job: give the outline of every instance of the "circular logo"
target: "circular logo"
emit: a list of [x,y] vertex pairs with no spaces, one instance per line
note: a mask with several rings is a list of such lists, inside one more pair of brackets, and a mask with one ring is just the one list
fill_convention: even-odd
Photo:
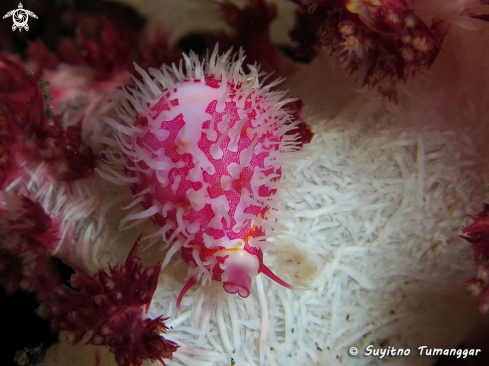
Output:
[[16,9],[12,15],[12,18],[15,26],[19,28],[22,28],[26,26],[28,21],[28,14],[26,10],[24,9],[18,8],[20,9]]
[[358,351],[356,347],[351,347],[349,350],[350,355],[355,356],[358,352]]
[[12,17],[13,23],[12,29],[14,32],[17,28],[20,32],[24,28],[27,32],[29,29],[28,22],[29,16],[35,18],[38,16],[31,11],[24,9],[22,4],[19,2],[18,8],[8,12],[8,13],[3,16],[3,19],[10,17]]

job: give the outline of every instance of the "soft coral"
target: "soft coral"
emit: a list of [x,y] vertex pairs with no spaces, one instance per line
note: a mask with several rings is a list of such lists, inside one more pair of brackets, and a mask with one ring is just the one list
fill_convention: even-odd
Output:
[[472,244],[472,248],[474,252],[474,257],[477,267],[476,277],[466,282],[469,290],[474,296],[479,298],[479,309],[482,314],[489,314],[489,204],[483,204],[483,211],[475,215],[469,216],[474,222],[461,231],[467,236],[460,236]]
[[[298,10],[296,27],[290,35],[298,42],[306,41],[307,45],[299,44],[298,49],[300,55],[314,56],[314,46],[321,46],[331,51],[338,59],[346,71],[351,74],[359,74],[361,84],[375,90],[382,96],[397,102],[397,82],[403,82],[417,72],[428,69],[433,63],[441,50],[441,45],[448,31],[449,23],[440,19],[434,20],[431,26],[426,25],[404,1],[400,0],[293,0],[298,3],[309,7],[309,13],[304,7]],[[316,42],[311,41],[315,36]]]
[[65,286],[57,289],[48,300],[41,305],[40,312],[45,318],[53,318],[52,325],[54,330],[67,331],[73,344],[79,343],[85,336],[90,335],[87,344],[108,346],[115,354],[115,359],[119,366],[140,366],[145,359],[157,359],[164,365],[164,358],[170,358],[179,346],[175,343],[165,339],[161,334],[166,332],[167,328],[163,322],[168,319],[161,316],[154,319],[144,318],[144,307],[147,311],[157,285],[161,262],[144,269],[140,258],[136,255],[139,242],[137,240],[123,265],[119,264],[113,267],[109,266],[110,274],[101,269],[92,277],[78,267],[70,265],[78,272],[71,277],[71,288]]
[[216,38],[223,50],[231,47],[243,49],[247,55],[247,63],[252,64],[256,62],[261,65],[261,69],[268,72],[275,72],[279,75],[288,75],[296,71],[296,67],[293,62],[282,55],[274,46],[270,37],[270,27],[272,22],[277,16],[277,5],[268,3],[263,0],[247,0],[242,8],[238,7],[232,1],[215,2],[219,5],[223,18],[232,30],[231,34],[220,32]]
[[96,159],[90,147],[82,141],[81,134],[82,126],[81,121],[77,124],[64,128],[61,123],[60,116],[53,115],[50,104],[49,83],[42,79],[39,74],[28,71],[21,61],[12,56],[0,55],[0,187],[4,186],[14,179],[19,166],[28,163],[38,163],[42,160],[48,163],[54,177],[70,182],[90,176],[96,164]]
[[58,219],[54,219],[47,214],[39,203],[32,200],[28,197],[22,195],[18,196],[9,196],[0,214],[0,284],[4,286],[8,294],[18,290],[19,286],[25,290],[34,291],[40,300],[46,299],[49,293],[55,290],[61,283],[56,267],[50,256],[59,241],[60,224]]

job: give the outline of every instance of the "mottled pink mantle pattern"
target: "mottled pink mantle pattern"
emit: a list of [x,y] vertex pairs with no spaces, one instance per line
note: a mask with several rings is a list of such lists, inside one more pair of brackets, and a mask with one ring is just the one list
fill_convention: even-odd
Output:
[[194,54],[185,58],[187,74],[175,66],[149,70],[155,79],[138,67],[145,83],[138,82],[138,90],[124,90],[119,111],[120,120],[105,118],[117,133],[113,145],[120,149],[121,159],[115,158],[111,163],[121,164],[125,173],[114,171],[109,175],[100,171],[101,175],[118,184],[129,184],[134,195],[134,204],[141,203],[145,211],[130,214],[122,221],[151,219],[162,228],[156,235],[172,245],[165,263],[177,250],[185,262],[190,263],[189,282],[180,295],[178,304],[186,290],[202,276],[204,284],[210,279],[221,281],[225,290],[247,298],[252,280],[261,271],[283,285],[291,287],[274,275],[263,263],[262,244],[277,223],[268,216],[275,207],[274,197],[285,157],[300,149],[301,143],[298,133],[290,134],[302,121],[282,108],[292,99],[284,99],[286,93],[270,91],[270,87],[260,87],[258,70],[252,67],[249,75],[240,68],[244,58],[242,54],[229,61],[230,52],[220,57],[215,50],[210,59],[201,63]]

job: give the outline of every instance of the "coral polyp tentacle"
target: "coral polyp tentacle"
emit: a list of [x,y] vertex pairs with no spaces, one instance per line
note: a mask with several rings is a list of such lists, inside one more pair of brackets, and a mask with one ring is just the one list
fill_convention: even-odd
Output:
[[268,276],[286,287],[292,287],[273,275],[263,264],[262,246],[265,240],[280,228],[274,217],[279,206],[275,194],[283,167],[302,146],[296,129],[303,121],[284,107],[295,100],[287,97],[287,93],[271,90],[280,80],[265,86],[259,80],[265,75],[255,66],[250,66],[247,74],[243,69],[244,55],[242,51],[232,56],[231,49],[220,57],[216,48],[209,58],[201,60],[194,54],[184,55],[181,64],[146,71],[135,65],[142,79],[135,79],[136,88],[126,88],[119,94],[120,102],[113,118],[107,117],[103,120],[112,127],[113,137],[103,137],[111,151],[106,155],[108,167],[98,172],[101,176],[116,184],[129,185],[134,195],[134,203],[125,205],[133,210],[121,220],[121,227],[130,226],[129,222],[150,219],[161,228],[158,233],[147,235],[151,238],[160,237],[172,246],[163,263],[163,268],[177,251],[190,266],[189,273],[191,278],[178,297],[178,306],[184,294],[199,278],[204,285],[211,280],[222,281],[225,291],[245,297],[249,296],[252,279],[264,268]]

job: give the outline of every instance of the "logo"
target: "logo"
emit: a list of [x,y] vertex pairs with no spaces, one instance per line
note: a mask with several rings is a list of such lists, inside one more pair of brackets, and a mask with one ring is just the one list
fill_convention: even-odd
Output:
[[14,25],[13,23],[12,30],[15,31],[18,27],[19,31],[21,31],[23,27],[27,32],[29,30],[28,21],[29,16],[33,17],[37,19],[37,15],[30,11],[23,8],[23,4],[19,3],[18,8],[9,12],[3,16],[3,19],[12,16]]

